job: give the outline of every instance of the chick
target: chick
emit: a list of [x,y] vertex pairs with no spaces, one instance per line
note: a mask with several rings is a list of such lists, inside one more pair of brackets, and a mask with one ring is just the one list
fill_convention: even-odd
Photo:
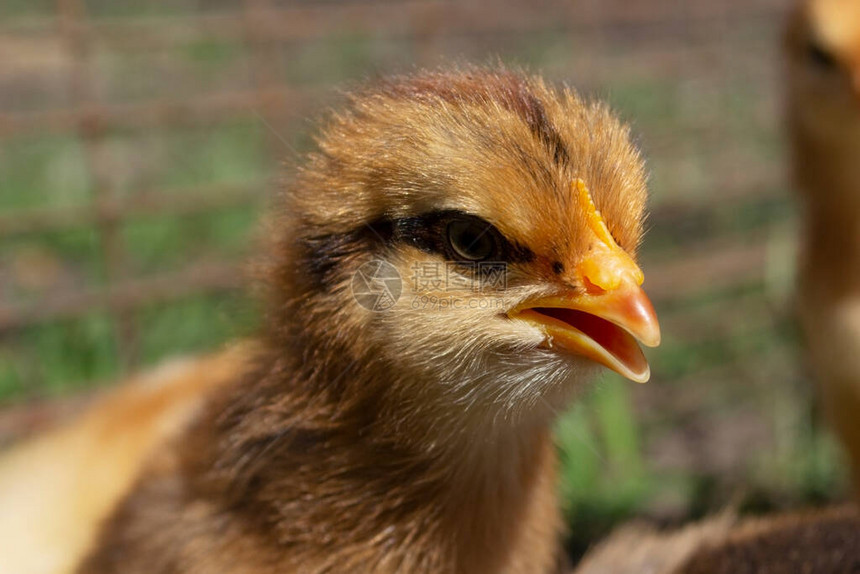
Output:
[[786,44],[787,119],[794,177],[802,199],[804,229],[799,265],[797,297],[800,321],[805,332],[810,361],[820,393],[825,414],[849,453],[853,468],[856,491],[860,494],[860,4],[854,0],[808,0],[798,6],[790,22]]
[[550,573],[560,569],[562,523],[555,491],[555,453],[549,432],[554,418],[601,364],[641,383],[649,378],[649,366],[638,344],[658,345],[659,326],[634,257],[642,236],[647,183],[643,162],[624,126],[602,104],[583,101],[572,90],[549,87],[540,79],[505,70],[468,69],[395,78],[356,93],[345,110],[331,116],[314,151],[284,194],[284,205],[274,217],[266,328],[258,347],[246,355],[244,374],[208,393],[206,406],[148,460],[140,476],[100,528],[77,572],[89,574],[228,573]]
[[575,574],[733,574],[740,572],[785,573],[808,572],[818,574],[841,574],[860,570],[860,515],[855,507],[839,507],[824,510],[787,513],[761,518],[740,519],[728,513],[683,528],[674,532],[661,532],[639,524],[627,525],[591,551],[576,568]]

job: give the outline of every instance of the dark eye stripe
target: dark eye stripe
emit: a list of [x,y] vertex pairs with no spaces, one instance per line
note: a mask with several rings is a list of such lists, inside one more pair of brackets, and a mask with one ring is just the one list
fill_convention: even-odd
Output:
[[[456,218],[475,217],[456,210],[430,212],[417,216],[397,219],[381,218],[346,233],[315,235],[309,232],[300,244],[300,255],[298,262],[304,279],[320,291],[329,291],[340,280],[337,270],[342,261],[357,254],[372,252],[382,245],[393,246],[406,243],[428,253],[437,254],[450,260],[461,260],[449,249],[446,232],[448,223]],[[498,262],[515,263],[525,263],[535,260],[535,255],[530,249],[510,241],[493,227],[494,232],[498,234]]]
[[[452,222],[472,219],[476,221],[483,221],[474,216],[457,210],[432,211],[418,216],[394,220],[391,226],[392,234],[390,241],[406,243],[426,252],[439,254],[450,260],[463,260],[461,256],[452,250],[448,242],[448,227]],[[529,249],[509,240],[496,228],[488,223],[484,222],[487,227],[486,233],[491,234],[496,244],[496,252],[491,259],[511,263],[528,262],[534,259],[534,253]]]

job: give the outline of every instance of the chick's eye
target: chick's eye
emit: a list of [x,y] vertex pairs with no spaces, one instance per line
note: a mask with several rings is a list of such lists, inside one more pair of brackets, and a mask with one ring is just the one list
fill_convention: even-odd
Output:
[[460,218],[447,223],[447,241],[453,254],[462,260],[471,261],[481,261],[489,259],[497,255],[498,245],[495,228],[489,223],[478,218]]
[[834,55],[815,41],[811,41],[807,44],[806,51],[806,56],[808,61],[816,67],[823,70],[831,70],[837,67],[837,61]]

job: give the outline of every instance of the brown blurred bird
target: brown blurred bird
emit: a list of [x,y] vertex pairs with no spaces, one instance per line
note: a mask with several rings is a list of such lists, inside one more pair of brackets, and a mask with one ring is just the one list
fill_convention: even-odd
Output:
[[[87,509],[49,504],[31,523],[51,526],[55,532],[0,530],[0,543],[31,549],[45,542],[72,557],[51,572],[67,571],[86,554],[77,571],[83,574],[234,573],[546,573],[560,571],[562,522],[555,492],[555,455],[549,431],[556,414],[583,386],[598,362],[637,382],[649,379],[649,367],[637,343],[658,345],[659,327],[634,256],[642,235],[646,188],[645,167],[625,128],[602,104],[585,102],[574,93],[510,71],[472,69],[451,73],[425,73],[388,81],[355,94],[346,110],[331,116],[312,153],[288,190],[270,229],[277,237],[268,276],[267,330],[258,345],[218,359],[214,367],[160,376],[161,391],[198,385],[206,400],[197,405],[194,393],[178,398],[186,405],[162,419],[135,412],[135,404],[106,404],[101,414],[112,422],[97,435],[72,427],[46,439],[35,462],[25,445],[16,454],[34,477],[42,469],[65,474],[52,448],[72,432],[80,435],[69,465],[101,463],[99,449],[129,433],[158,430],[158,439],[133,446],[123,472],[101,472],[105,484],[89,490],[84,466],[77,481],[62,493],[70,504],[87,490]],[[26,554],[11,572],[29,572]],[[76,534],[66,548],[56,531]],[[0,493],[0,514],[10,505]],[[39,484],[26,494],[37,499]]]
[[825,510],[798,512],[760,518],[737,519],[729,513],[688,526],[674,532],[662,532],[640,524],[626,525],[592,550],[577,567],[574,574],[736,574],[741,573],[794,574],[798,573],[841,574],[860,571],[860,516],[856,508],[840,507]]
[[787,68],[787,114],[794,176],[803,204],[804,230],[799,267],[798,307],[814,374],[819,387],[825,414],[847,449],[853,466],[856,491],[860,494],[860,3],[855,0],[807,0],[798,6],[791,20],[786,40]]

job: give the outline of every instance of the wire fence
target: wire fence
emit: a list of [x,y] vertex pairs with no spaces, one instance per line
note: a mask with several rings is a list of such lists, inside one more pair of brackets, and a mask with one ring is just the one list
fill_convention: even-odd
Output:
[[[135,363],[135,325],[127,311],[132,307],[204,290],[237,288],[237,262],[210,263],[174,274],[132,278],[125,272],[123,240],[117,229],[128,218],[164,214],[187,215],[257,200],[270,188],[266,180],[230,185],[200,185],[184,190],[144,189],[120,197],[110,176],[112,157],[100,151],[110,133],[210,125],[244,117],[265,122],[269,159],[285,155],[279,133],[289,133],[295,120],[314,114],[322,91],[329,89],[325,81],[309,86],[287,78],[279,61],[304,45],[345,38],[368,38],[395,53],[399,44],[408,45],[416,63],[435,65],[449,44],[464,43],[488,54],[508,39],[533,33],[570,37],[570,53],[554,61],[553,76],[564,76],[565,69],[573,70],[572,81],[588,91],[612,85],[612,59],[628,59],[629,44],[641,44],[634,66],[655,70],[664,78],[706,61],[726,33],[740,26],[751,31],[766,29],[778,18],[783,3],[772,0],[747,2],[574,2],[508,3],[427,1],[294,3],[281,5],[267,0],[249,0],[238,5],[216,4],[173,15],[112,16],[105,5],[91,15],[84,0],[60,0],[51,18],[22,18],[0,27],[0,46],[7,45],[6,59],[17,59],[19,72],[66,84],[59,106],[33,104],[33,109],[0,109],[0,138],[20,138],[38,134],[73,134],[82,145],[92,192],[89,201],[72,207],[41,206],[28,209],[5,209],[0,215],[0,239],[82,226],[97,229],[106,275],[105,283],[21,304],[6,299],[0,302],[0,333],[38,321],[48,321],[86,313],[96,306],[108,307],[118,326],[120,351],[127,365]],[[243,80],[219,91],[175,96],[170,82],[137,101],[122,101],[103,88],[105,71],[98,61],[118,53],[134,53],[154,60],[175,48],[202,43],[233,42],[243,45]],[[757,165],[759,158],[740,168],[735,150],[727,149],[726,133],[713,113],[690,126],[655,125],[645,148],[655,156],[677,153],[679,142],[696,141],[716,165],[733,163],[712,196],[656,197],[653,220],[670,225],[718,205],[743,209],[748,202],[767,200],[779,175],[768,165]],[[741,281],[761,271],[765,253],[742,247],[740,253],[729,256],[720,242],[650,275],[658,279],[657,298],[708,273],[695,273],[719,265],[723,281]],[[43,55],[49,69],[26,70],[26,56],[12,51],[36,44],[51,46],[53,51]],[[732,46],[718,45],[723,60]],[[577,36],[590,48],[576,50]],[[396,53],[387,63],[398,69]],[[701,70],[699,77],[714,74],[714,70]],[[678,134],[677,127],[687,127],[687,134]],[[771,62],[751,62],[766,68]],[[370,68],[382,72],[382,64]]]
[[[141,4],[108,0],[21,1],[0,6],[0,397],[10,400],[63,389],[71,371],[82,380],[107,378],[173,353],[209,347],[235,333],[221,324],[234,308],[224,301],[246,290],[245,265],[254,244],[254,222],[286,171],[280,166],[308,147],[311,120],[338,98],[338,88],[377,75],[466,62],[502,61],[539,71],[549,79],[568,82],[588,95],[605,98],[630,121],[652,169],[650,230],[641,255],[649,289],[661,317],[665,343],[651,355],[655,385],[629,391],[643,435],[644,456],[657,470],[688,469],[721,477],[756,474],[763,463],[784,471],[793,456],[811,444],[795,432],[808,414],[809,394],[790,320],[793,211],[782,151],[779,106],[779,34],[787,3],[783,0],[542,0],[535,2],[468,0],[185,1]],[[750,445],[777,453],[772,457],[755,457]],[[157,314],[175,307],[182,310],[163,322]]]

